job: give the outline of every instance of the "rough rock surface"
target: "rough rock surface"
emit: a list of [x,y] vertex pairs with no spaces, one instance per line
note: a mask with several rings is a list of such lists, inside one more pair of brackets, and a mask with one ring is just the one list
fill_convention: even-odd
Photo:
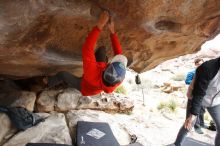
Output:
[[[1,0],[0,6],[0,73],[4,75],[9,75],[15,77],[27,77],[53,74],[58,71],[63,70],[67,70],[80,76],[82,72],[81,53],[81,48],[87,34],[95,24],[96,18],[90,14],[90,10],[96,9],[92,0],[87,0],[81,1],[75,0],[71,1],[67,0],[49,0],[45,1],[31,0],[19,0],[13,1]],[[161,62],[170,58],[197,51],[203,42],[217,35],[220,31],[220,0],[164,0],[159,1],[151,0],[137,0],[133,1],[129,0],[104,0],[106,1],[97,0],[104,7],[109,9],[114,12],[116,26],[118,33],[125,55],[129,57],[133,61],[130,67],[137,71],[144,71],[153,67]],[[110,44],[107,31],[105,29],[98,44],[101,45],[105,44],[109,48],[108,53],[110,56]]]
[[26,91],[22,91],[21,94],[21,95],[18,99],[13,102],[11,106],[14,107],[21,107],[25,108],[30,111],[33,111],[34,109],[35,102],[36,98],[36,94],[33,92]]
[[77,109],[91,109],[103,111],[107,112],[118,113],[128,113],[133,111],[134,105],[132,101],[127,97],[126,96],[115,93],[111,93],[113,94],[105,94],[89,97],[91,96],[87,96],[81,97],[78,103]]
[[40,143],[56,143],[72,145],[72,140],[69,134],[69,130],[66,124],[65,118],[64,114],[58,113],[59,114],[54,114],[49,116],[45,121],[37,125],[22,132],[20,132],[15,135],[6,143],[2,146],[25,146],[26,144],[30,142],[35,143],[39,142]]
[[73,109],[77,109],[76,108],[78,104],[79,99],[81,96],[80,92],[75,89],[67,89],[62,93],[58,94],[57,98],[57,102],[56,107],[57,111],[62,112],[68,111]]
[[2,113],[0,113],[0,122],[1,120],[0,129],[0,145],[2,145],[2,143],[6,141],[10,136],[10,135],[15,133],[16,131],[16,130],[13,126],[9,118],[6,114]]
[[177,82],[172,81],[174,82],[165,82],[163,86],[161,88],[162,91],[166,93],[172,93],[172,92],[180,90],[182,87],[185,87],[185,85],[182,81],[181,83],[176,81]]
[[37,102],[37,111],[40,112],[47,112],[54,111],[55,108],[56,98],[55,98],[58,93],[62,91],[57,90],[59,91],[53,90],[49,90],[51,91],[44,91],[40,94],[38,99]]
[[0,105],[3,106],[21,107],[23,107],[29,110],[29,111],[33,111],[36,99],[36,92],[34,92],[23,90],[13,81],[8,79],[4,80],[1,80],[0,78]]
[[124,113],[128,113],[132,111],[134,107],[134,105],[132,101],[128,97],[114,93],[115,94],[105,94],[93,96],[82,96],[78,90],[71,88],[66,88],[68,89],[54,91],[56,90],[43,91],[40,95],[37,101],[37,111],[40,112],[50,112],[54,111],[61,112],[66,112],[70,110],[79,109],[91,109],[98,110],[115,113],[116,112]]

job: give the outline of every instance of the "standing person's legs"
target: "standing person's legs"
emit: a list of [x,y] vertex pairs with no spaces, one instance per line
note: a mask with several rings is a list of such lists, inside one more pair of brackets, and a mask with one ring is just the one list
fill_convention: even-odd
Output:
[[106,55],[106,50],[105,46],[102,46],[98,48],[95,53],[96,61],[99,62],[108,62],[108,59]]
[[198,115],[195,122],[194,128],[196,129],[201,128],[200,125],[200,120],[199,116],[201,115]]
[[205,111],[205,107],[202,107],[200,112],[199,119],[200,122],[200,126],[204,127],[205,126],[204,117]]
[[[184,129],[184,124],[180,129],[178,133],[177,137],[174,143],[175,145],[176,146],[181,146],[181,145],[183,141],[187,135],[189,131],[189,129],[188,131],[185,127]],[[190,113],[191,104],[191,100],[188,100],[187,104],[186,113],[186,119],[189,117]]]
[[81,77],[77,77],[67,72],[63,71],[62,72],[58,72],[56,75],[49,77],[48,78],[48,86],[51,87],[52,87],[63,82],[65,83],[70,87],[72,87],[80,91],[81,89]]
[[189,131],[188,130],[184,128],[184,124],[180,129],[178,133],[177,137],[174,143],[175,145],[176,146],[181,146],[181,145],[183,141],[187,135]]
[[197,132],[199,134],[203,134],[204,133],[201,128],[202,126],[203,124],[204,126],[204,119],[203,121],[204,114],[204,110],[205,112],[204,107],[202,107],[199,114],[196,119],[194,127],[196,133]]
[[207,108],[207,109],[216,125],[217,133],[216,132],[215,142],[215,146],[220,146],[220,132],[219,134],[220,130],[220,105],[218,105],[216,106]]

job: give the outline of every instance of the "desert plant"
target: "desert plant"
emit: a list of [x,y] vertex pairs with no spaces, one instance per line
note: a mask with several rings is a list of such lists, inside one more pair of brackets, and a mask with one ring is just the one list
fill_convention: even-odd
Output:
[[158,111],[159,110],[165,109],[166,105],[166,103],[162,101],[162,103],[161,101],[157,107]]
[[115,90],[116,93],[122,94],[126,95],[127,93],[127,92],[124,86],[122,85],[120,86],[118,86]]
[[177,103],[174,99],[170,99],[168,102],[168,107],[169,111],[174,112],[176,112],[177,107]]
[[178,105],[176,100],[172,99],[169,99],[169,100],[165,102],[166,101],[161,101],[157,107],[157,109],[163,112],[164,111],[172,112],[172,113],[176,112],[177,108],[177,104]]

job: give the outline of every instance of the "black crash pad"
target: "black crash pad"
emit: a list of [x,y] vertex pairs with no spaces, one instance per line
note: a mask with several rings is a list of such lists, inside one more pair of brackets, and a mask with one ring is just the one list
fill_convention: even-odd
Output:
[[123,146],[143,146],[143,145],[137,142],[134,143],[126,145]]
[[108,123],[98,122],[92,122],[78,121],[76,130],[77,134],[76,145],[79,146],[120,146],[113,134],[110,127]]
[[214,146],[214,145],[199,141],[188,137],[186,137],[182,145],[185,146]]
[[69,145],[63,144],[59,144],[47,143],[29,143],[25,145],[28,146],[71,146]]

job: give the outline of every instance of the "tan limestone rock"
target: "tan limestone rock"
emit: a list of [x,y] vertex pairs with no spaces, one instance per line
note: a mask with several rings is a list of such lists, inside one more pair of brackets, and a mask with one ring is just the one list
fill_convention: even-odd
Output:
[[58,94],[57,96],[56,111],[61,112],[65,112],[71,110],[76,109],[76,108],[78,104],[79,98],[81,98],[81,94],[78,90],[69,88],[69,89],[64,90],[63,92]]
[[80,98],[79,103],[77,107],[77,109],[91,109],[104,111],[109,112],[113,112],[113,113],[117,112],[122,113],[128,113],[132,111],[134,107],[134,105],[132,101],[127,97],[126,96],[114,93],[112,94],[106,94],[102,93],[101,95],[91,96],[87,96]]
[[51,90],[47,91],[48,90],[44,91],[40,94],[38,99],[36,103],[37,103],[37,111],[40,112],[49,112],[54,111],[55,107],[56,99],[56,95],[62,91],[58,90]]
[[16,130],[13,126],[9,118],[6,114],[2,113],[0,113],[0,122],[1,120],[0,129],[0,145],[2,145],[2,143],[6,142],[6,141],[10,136],[11,135],[15,134]]
[[36,93],[27,91],[23,91],[22,90],[21,95],[18,99],[13,102],[11,106],[16,107],[21,107],[25,108],[30,111],[33,111],[34,109],[36,98]]
[[[3,146],[24,146],[28,143],[30,142],[35,143],[39,142],[40,143],[56,143],[72,145],[72,140],[69,134],[69,130],[67,126],[64,114],[59,113],[57,114],[53,114],[48,117],[45,121],[40,123],[36,126],[29,128],[26,130],[22,132],[20,132],[13,136],[10,140],[6,142]],[[43,114],[46,116],[49,116],[47,115]]]
[[[18,1],[1,1],[0,4],[0,25],[0,74],[11,77],[22,78],[54,74],[59,71],[68,71],[80,76],[82,73],[82,64],[81,51],[83,43],[88,33],[96,24],[97,18],[89,11],[93,11],[95,5],[92,0],[86,0],[82,1],[76,0],[48,0],[46,1],[20,0]],[[141,72],[151,69],[163,61],[182,55],[198,51],[203,43],[217,35],[220,31],[220,0],[195,0],[191,1],[185,0],[163,0],[159,1],[151,0],[136,0],[138,1],[126,0],[122,1],[116,0],[104,0],[106,1],[97,0],[100,5],[111,10],[114,13],[116,29],[123,49],[123,53],[128,57],[131,62],[130,67],[136,71]],[[97,45],[106,45],[108,49],[108,55],[111,56],[111,44],[109,40],[109,32],[105,28]]]

